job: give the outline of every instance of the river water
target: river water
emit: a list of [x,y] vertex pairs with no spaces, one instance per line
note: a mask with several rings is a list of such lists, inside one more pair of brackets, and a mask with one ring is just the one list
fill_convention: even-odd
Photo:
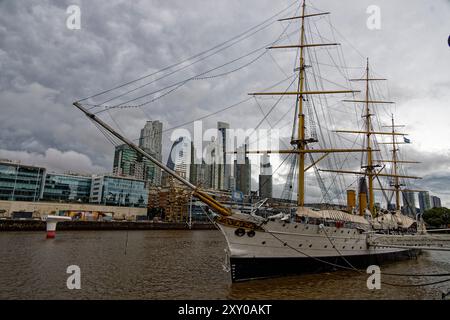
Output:
[[[442,293],[450,291],[450,282],[424,287],[401,287],[382,284],[380,290],[368,290],[366,284],[368,275],[347,271],[340,271],[235,283],[231,283],[230,274],[223,270],[225,241],[220,231],[150,231],[58,231],[56,239],[46,240],[44,232],[0,232],[0,299],[441,299]],[[382,272],[401,273],[437,273],[450,272],[450,253],[426,252],[416,259],[382,265]],[[66,272],[68,265],[78,265],[81,271],[81,290],[67,290],[66,281],[69,276]],[[382,281],[403,284],[438,281],[443,278],[418,278],[382,276]]]

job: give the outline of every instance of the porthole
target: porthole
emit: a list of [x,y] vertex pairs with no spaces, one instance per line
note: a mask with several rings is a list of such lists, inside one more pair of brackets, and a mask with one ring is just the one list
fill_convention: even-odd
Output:
[[235,230],[235,235],[239,237],[241,237],[245,234],[245,230],[241,228],[239,228]]
[[350,247],[353,249],[354,249],[354,246]]
[[300,242],[299,247],[302,247],[302,244]]
[[341,230],[341,233],[345,232],[343,231],[345,230]]
[[325,245],[324,248],[327,248],[327,245]]
[[362,247],[359,248],[362,249]]
[[310,228],[307,226],[306,226],[305,230],[306,228],[306,230]]
[[285,224],[281,225],[284,227],[287,225]]
[[298,226],[299,225],[295,225],[294,228],[297,228]]
[[254,237],[255,235],[255,231],[253,230],[251,230],[247,232],[247,235],[250,237]]
[[310,244],[309,246],[311,249],[312,245],[312,244]]
[[266,241],[262,241],[262,245],[265,245],[266,243]]
[[287,246],[287,243],[282,244],[285,246]]
[[343,246],[342,249],[345,249],[345,246]]

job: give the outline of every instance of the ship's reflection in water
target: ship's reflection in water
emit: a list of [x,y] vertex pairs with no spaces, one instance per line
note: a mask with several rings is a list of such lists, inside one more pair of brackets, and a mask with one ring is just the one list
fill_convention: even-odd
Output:
[[[347,271],[341,271],[252,281],[232,284],[228,273],[223,271],[225,241],[220,232],[216,231],[132,231],[128,232],[120,231],[90,231],[86,232],[59,232],[55,240],[45,240],[45,232],[0,232],[0,299],[441,299],[441,293],[450,291],[450,282],[426,287],[394,287],[382,284],[381,290],[368,290],[366,284],[368,275]],[[415,259],[382,266],[382,271],[393,273],[450,273],[450,253],[428,252]],[[67,276],[66,270],[69,265],[78,265],[81,269],[81,290],[68,290],[66,284]],[[419,278],[382,276],[382,281],[403,284],[437,281],[443,278]]]

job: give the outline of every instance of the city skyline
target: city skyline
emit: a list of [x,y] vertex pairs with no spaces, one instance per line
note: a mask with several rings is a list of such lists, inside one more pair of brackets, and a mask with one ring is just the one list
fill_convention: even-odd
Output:
[[[158,0],[152,5],[140,4],[133,8],[121,8],[116,4],[103,2],[85,3],[81,6],[83,17],[81,29],[74,32],[65,28],[66,8],[55,1],[30,3],[30,11],[22,10],[19,3],[4,1],[0,4],[3,14],[0,21],[10,32],[3,33],[1,62],[4,68],[0,101],[4,115],[0,121],[0,157],[44,164],[56,171],[108,172],[111,148],[97,130],[69,105],[73,101],[176,62],[186,53],[194,54],[219,42],[230,38],[242,30],[267,18],[267,12],[278,12],[287,5],[268,1],[255,1],[248,3],[233,1],[221,4],[221,15],[212,10],[215,5],[194,1],[188,6],[179,0],[169,4]],[[440,196],[446,205],[450,206],[450,195],[445,187],[450,181],[450,146],[447,140],[446,107],[449,95],[445,91],[450,81],[448,73],[442,72],[448,67],[446,26],[442,23],[450,12],[449,1],[435,1],[425,4],[420,1],[381,1],[382,25],[380,30],[370,31],[366,27],[368,1],[349,1],[343,4],[318,0],[315,6],[332,11],[332,23],[346,39],[352,39],[351,46],[343,40],[348,66],[356,68],[363,64],[366,56],[370,57],[376,72],[389,79],[390,96],[398,103],[392,110],[400,123],[411,125],[407,129],[414,144],[408,148],[408,157],[423,162],[408,171],[425,178],[416,185]],[[162,99],[151,107],[133,110],[130,118],[123,117],[120,110],[112,110],[111,114],[127,136],[137,140],[140,133],[137,129],[155,116],[165,123],[164,139],[171,135],[170,129],[237,101],[253,89],[260,87],[260,79],[275,80],[283,74],[268,56],[264,68],[249,69],[243,74],[233,74],[224,81],[188,85],[173,97]],[[261,119],[258,107],[253,102],[235,113],[231,112],[220,119],[243,128],[255,126]],[[236,56],[237,49],[221,54],[215,62],[224,62]],[[293,69],[288,58],[277,60],[284,72]],[[431,34],[423,28],[413,27],[416,21],[423,21],[436,31]],[[262,37],[264,41],[275,38],[280,27],[276,26]],[[256,47],[253,41],[239,47],[239,52],[246,52]],[[320,190],[313,186],[307,194],[312,197],[320,197]],[[279,186],[285,175],[276,173],[274,177],[274,186]],[[217,119],[205,119],[205,127],[214,127]],[[258,167],[252,166],[253,187],[255,187]],[[417,50],[416,42],[429,44],[426,50]],[[130,15],[139,24],[129,24],[123,15]],[[243,13],[250,4],[254,9],[251,15]],[[441,62],[437,65],[420,63],[429,60]],[[275,168],[281,160],[273,156],[272,162]],[[118,27],[108,25],[113,16]],[[108,115],[104,113],[106,120],[113,124]],[[421,74],[420,80],[411,74]],[[308,176],[308,182],[313,181],[314,176]],[[41,70],[54,70],[50,74]],[[198,31],[202,35],[193,37]],[[399,18],[397,12],[404,12]],[[424,112],[425,108],[434,112]]]
[[[247,144],[237,147],[232,170],[234,174],[228,178],[233,178],[233,188],[225,188],[223,183],[224,179],[224,168],[215,164],[215,157],[224,157],[225,162],[224,150],[226,150],[224,139],[226,130],[231,128],[228,123],[218,121],[216,126],[218,140],[213,139],[205,145],[206,156],[213,157],[207,160],[213,163],[202,170],[209,182],[201,181],[204,187],[219,190],[242,191],[248,195],[252,190],[251,182],[246,182],[249,178],[253,179],[250,167],[257,165],[251,163],[245,150],[249,150]],[[106,172],[99,173],[93,172],[89,173],[79,173],[70,170],[66,172],[48,171],[43,175],[59,174],[71,176],[90,176],[92,180],[96,176],[106,176],[110,175],[146,181],[146,177],[149,160],[145,159],[138,160],[141,156],[124,144],[116,146],[112,159],[112,169]],[[192,179],[190,172],[195,154],[191,148],[191,142],[187,143],[185,137],[179,136],[173,143],[167,159],[168,166],[193,182],[198,181]],[[163,142],[161,133],[163,124],[158,120],[147,121],[141,132],[139,143],[143,149],[162,159],[161,146]],[[429,194],[429,190],[418,192],[419,206],[415,206],[415,192],[402,192],[402,206],[410,215],[418,209],[421,213],[436,206],[441,206],[441,198]],[[255,190],[260,194],[269,194],[274,197],[280,197],[281,194],[273,194],[272,168],[268,154],[262,154],[259,163],[258,185]],[[125,158],[127,168],[124,172],[121,161],[124,151],[130,153]],[[25,163],[12,159],[0,159],[27,166],[35,166],[35,164]],[[181,145],[183,155],[179,157],[178,153]],[[157,146],[157,151],[153,152],[150,148]],[[42,198],[44,188],[43,184],[41,194],[38,199]],[[266,187],[261,190],[261,180]],[[176,156],[173,164],[170,156]],[[142,167],[137,167],[135,163],[142,163]],[[153,183],[153,185],[162,185],[160,183]],[[266,190],[270,185],[270,193]],[[240,175],[240,179],[235,178]],[[205,159],[201,159],[203,163]]]

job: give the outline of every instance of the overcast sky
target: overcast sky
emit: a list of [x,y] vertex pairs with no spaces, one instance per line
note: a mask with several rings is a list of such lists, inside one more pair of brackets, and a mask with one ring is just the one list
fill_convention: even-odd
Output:
[[[291,5],[294,1],[253,0],[127,1],[108,0],[82,1],[24,1],[0,0],[0,157],[46,166],[52,170],[89,173],[111,171],[113,147],[87,119],[71,105],[75,101],[178,62],[225,41],[256,25]],[[381,86],[387,99],[397,102],[394,107],[383,107],[379,113],[381,123],[389,124],[389,114],[394,113],[398,123],[403,124],[413,144],[402,148],[403,157],[421,161],[420,165],[408,168],[407,172],[425,177],[412,186],[425,189],[441,197],[446,205],[450,207],[450,108],[450,49],[447,41],[450,34],[450,0],[394,0],[386,1],[345,0],[339,1],[315,0],[310,12],[332,11],[331,17],[313,19],[324,32],[324,40],[336,40],[342,44],[338,50],[344,54],[347,76],[357,77],[362,75],[366,56],[377,75],[390,80]],[[170,145],[171,128],[248,98],[247,93],[261,90],[291,74],[295,56],[292,51],[285,55],[278,53],[266,54],[241,70],[222,77],[190,82],[168,96],[140,108],[112,110],[111,114],[122,132],[132,139],[136,138],[145,121],[158,119],[163,122],[165,158]],[[263,31],[185,70],[136,92],[132,97],[148,93],[232,60],[295,30],[295,23],[284,33],[285,23],[276,22]],[[261,121],[262,114],[253,100],[204,120],[204,127],[214,127],[217,121],[225,121],[235,128],[252,128]],[[81,30],[69,30],[66,25],[68,6],[74,4],[81,8]],[[366,11],[370,5],[377,5],[381,11],[381,29],[371,31],[366,24],[369,15]],[[349,128],[348,115],[355,110],[353,106],[343,107],[332,121],[337,128]],[[214,75],[244,66],[258,56],[257,53],[208,75]],[[274,124],[292,105],[287,103],[267,119]],[[277,18],[293,15],[298,6],[292,5]],[[261,106],[266,113],[275,101],[261,99]],[[316,187],[311,187],[309,199],[316,199],[321,191]],[[340,76],[322,70],[322,75],[337,81]],[[103,102],[111,96],[105,95],[89,101],[93,103]],[[298,40],[298,35],[284,39],[283,44]],[[273,156],[273,166],[278,166],[279,157]],[[275,178],[275,184],[283,182],[281,176]],[[104,119],[110,122],[110,116],[104,111]],[[186,125],[187,130],[192,130],[192,125]],[[312,172],[307,178],[315,178]]]

